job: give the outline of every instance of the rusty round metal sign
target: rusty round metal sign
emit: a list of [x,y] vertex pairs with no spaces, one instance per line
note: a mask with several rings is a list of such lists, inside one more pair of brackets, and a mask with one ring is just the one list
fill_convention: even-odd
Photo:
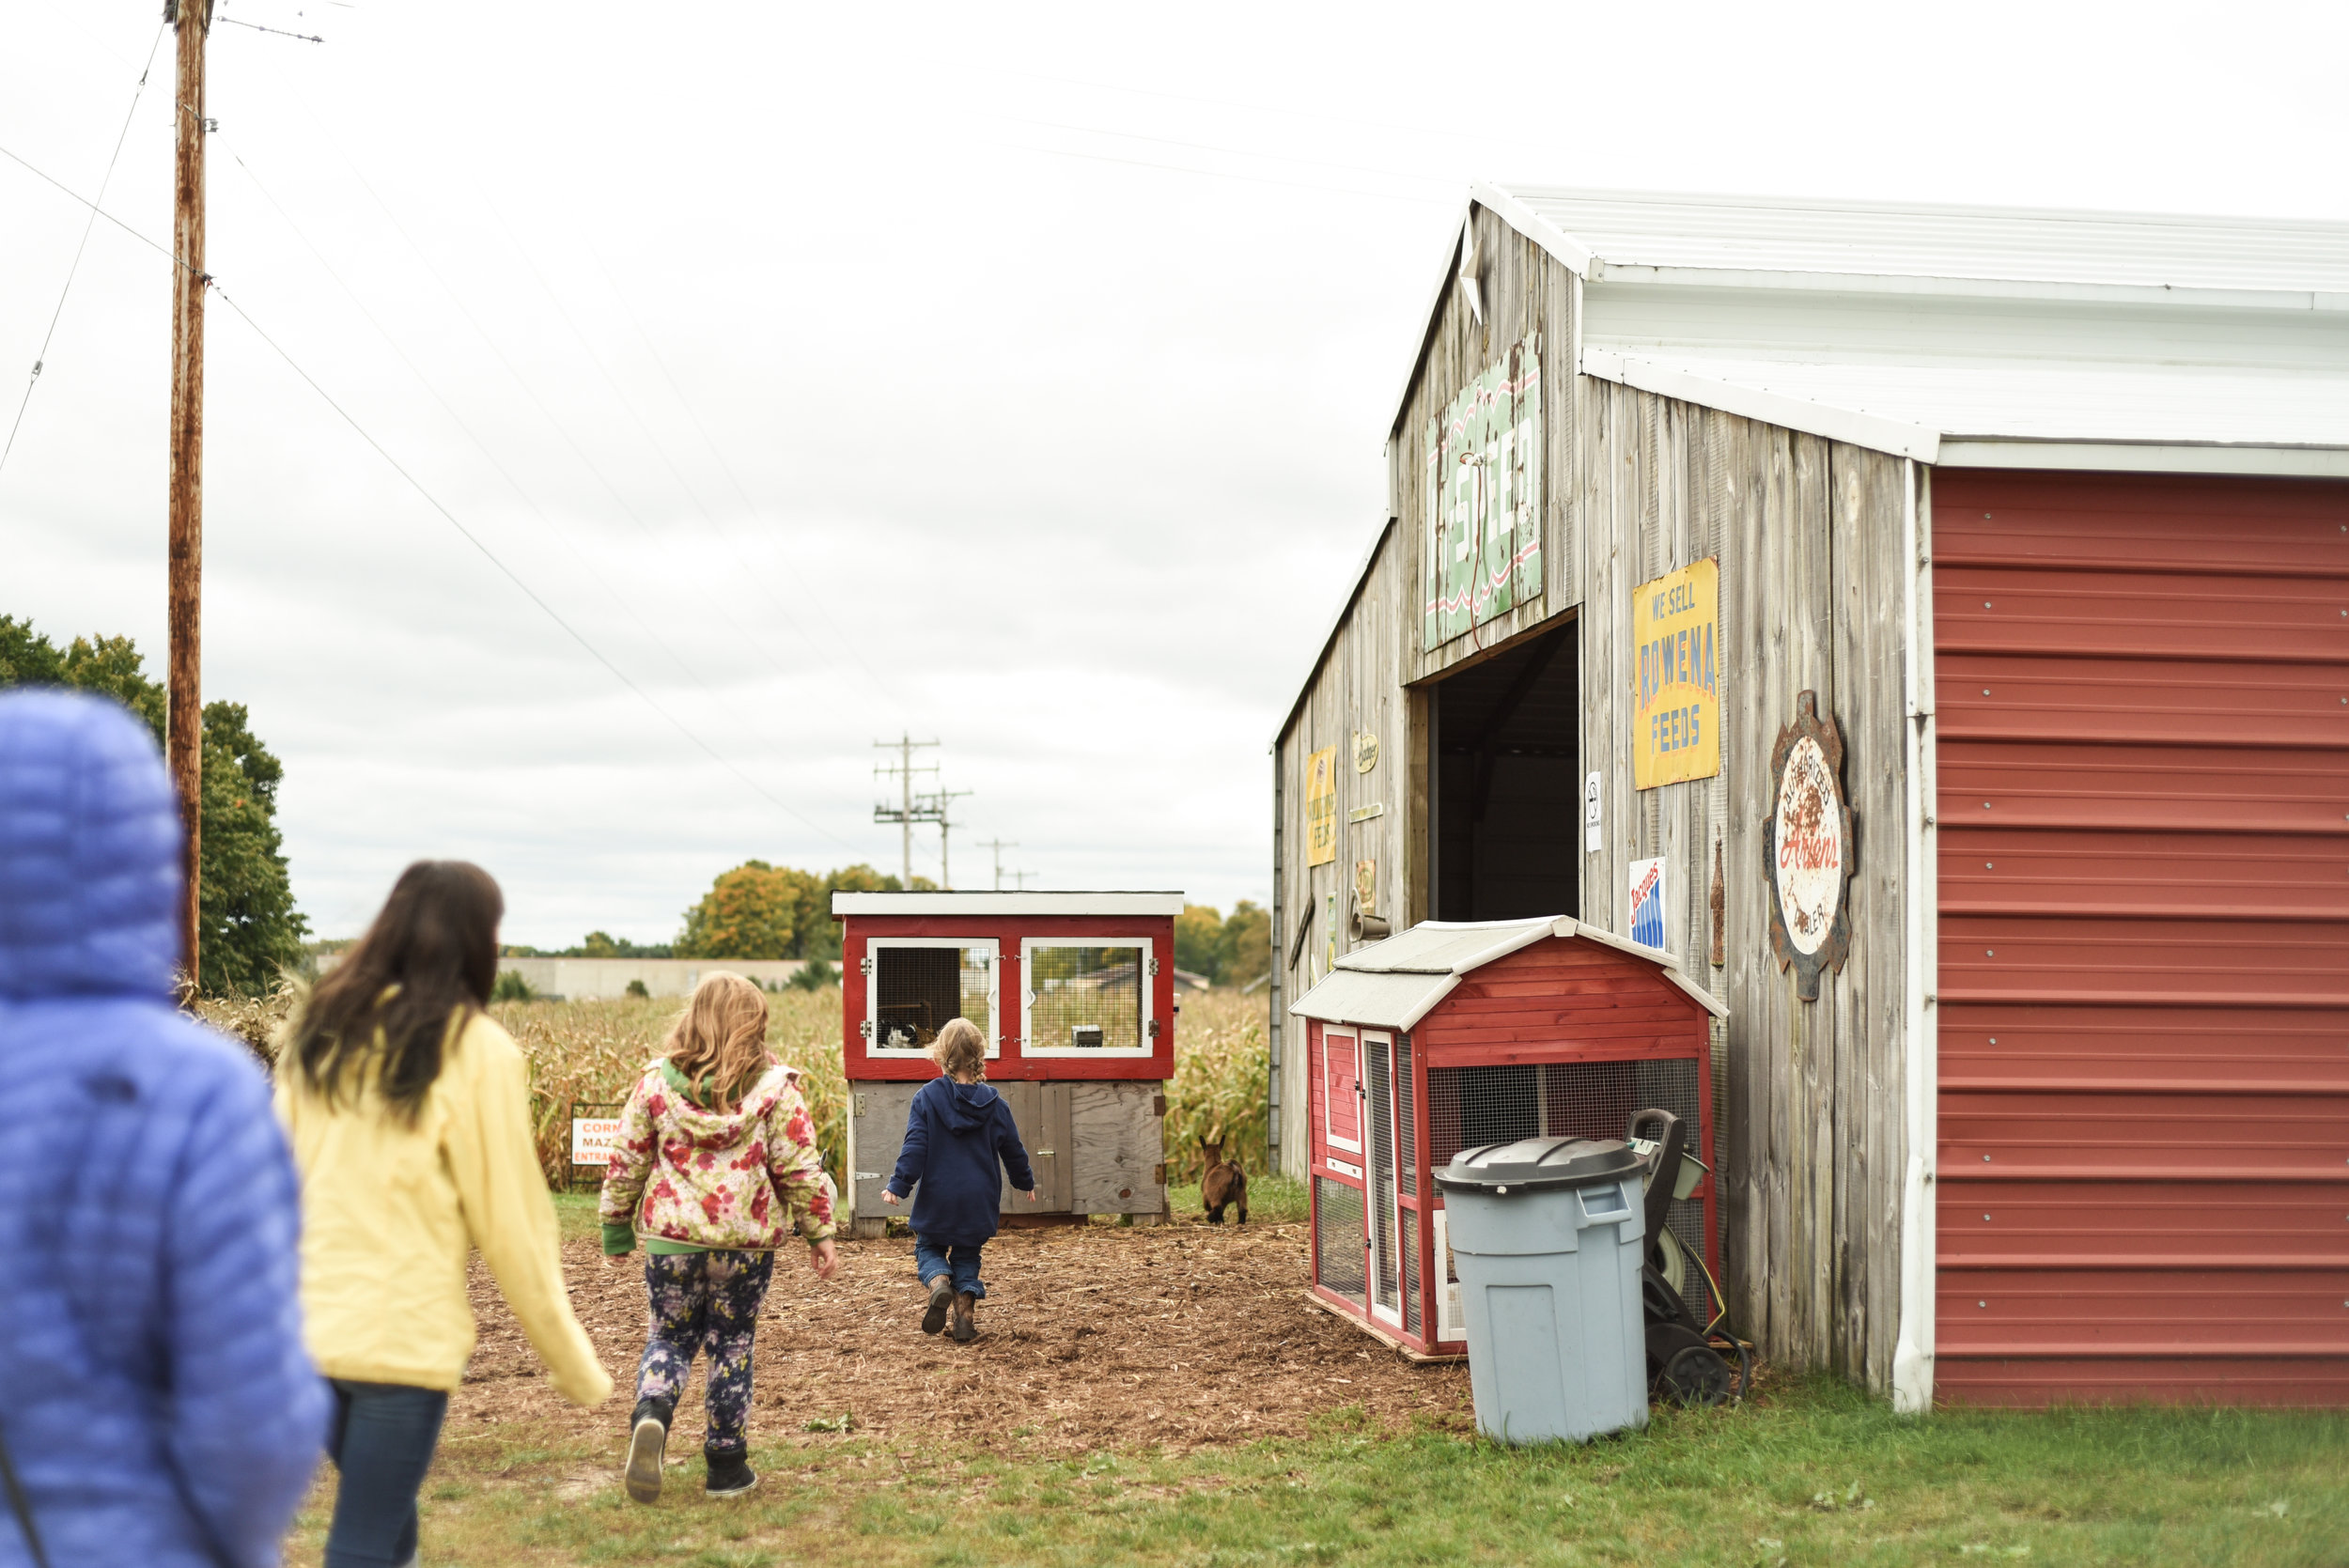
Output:
[[1843,745],[1833,718],[1820,716],[1814,691],[1799,693],[1796,722],[1781,729],[1772,755],[1773,801],[1764,826],[1765,859],[1770,888],[1770,939],[1781,970],[1795,972],[1798,999],[1816,1001],[1821,972],[1842,968],[1849,947],[1848,886],[1856,857],[1855,821],[1842,787]]

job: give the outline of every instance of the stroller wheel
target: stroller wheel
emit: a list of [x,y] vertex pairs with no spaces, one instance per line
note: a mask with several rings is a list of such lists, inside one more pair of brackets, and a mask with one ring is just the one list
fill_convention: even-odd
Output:
[[1684,1405],[1711,1406],[1729,1402],[1735,1390],[1735,1374],[1721,1357],[1705,1345],[1688,1345],[1671,1357],[1657,1378],[1658,1391]]

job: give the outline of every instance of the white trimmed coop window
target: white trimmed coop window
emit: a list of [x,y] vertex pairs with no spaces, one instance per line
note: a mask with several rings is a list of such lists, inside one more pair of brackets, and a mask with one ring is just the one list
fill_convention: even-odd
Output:
[[1082,943],[1058,943],[1031,940],[1023,943],[1023,1056],[1144,1056],[1154,1048],[1158,1024],[1150,1015],[1151,980],[1157,966],[1147,939],[1110,940]]
[[864,962],[867,995],[868,1052],[879,1057],[910,1057],[924,1054],[951,1018],[965,1017],[981,1029],[990,1059],[1000,1055],[996,942],[943,939],[874,939],[868,941]]

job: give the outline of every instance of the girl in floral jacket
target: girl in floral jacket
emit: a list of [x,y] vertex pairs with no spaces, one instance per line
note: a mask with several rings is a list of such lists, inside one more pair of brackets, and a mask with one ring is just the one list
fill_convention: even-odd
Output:
[[626,1477],[628,1495],[643,1503],[658,1499],[667,1433],[697,1350],[708,1354],[706,1489],[711,1497],[736,1495],[756,1484],[747,1462],[746,1419],[751,1399],[753,1335],[778,1250],[797,1228],[811,1245],[814,1272],[828,1281],[837,1268],[831,1196],[805,1102],[766,1047],[768,1010],[763,993],[740,975],[714,971],[703,979],[665,1041],[669,1054],[651,1063],[629,1097],[599,1204],[607,1267],[632,1251],[640,1235],[646,1240],[652,1327],[640,1364]]

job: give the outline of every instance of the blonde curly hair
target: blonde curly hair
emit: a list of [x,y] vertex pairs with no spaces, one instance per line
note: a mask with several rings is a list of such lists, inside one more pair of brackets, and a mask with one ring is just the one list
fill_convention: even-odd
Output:
[[968,1018],[957,1017],[947,1021],[928,1048],[928,1054],[943,1073],[957,1078],[983,1079],[985,1075],[986,1043],[981,1030]]

